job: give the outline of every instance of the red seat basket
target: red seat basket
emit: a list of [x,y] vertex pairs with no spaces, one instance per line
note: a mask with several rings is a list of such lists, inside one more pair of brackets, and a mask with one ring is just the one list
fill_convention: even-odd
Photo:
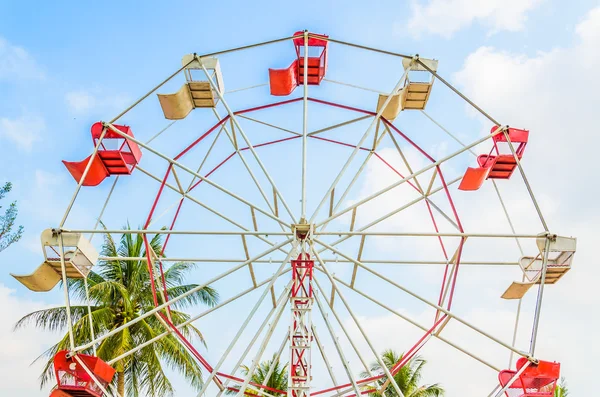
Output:
[[[77,397],[102,397],[103,393],[100,387],[75,357],[71,357],[67,358],[67,351],[59,351],[54,358],[54,370],[58,385],[56,390],[64,393],[68,396]],[[80,354],[76,356],[94,375],[102,387],[106,388],[113,378],[115,371],[112,367],[96,357],[87,355]],[[59,393],[50,395],[56,397],[63,395]]]

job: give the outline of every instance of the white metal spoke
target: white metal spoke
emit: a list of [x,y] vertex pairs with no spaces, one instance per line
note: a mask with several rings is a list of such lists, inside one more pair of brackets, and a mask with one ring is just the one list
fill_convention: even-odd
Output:
[[[267,287],[266,287],[261,295],[234,337],[216,365],[215,366],[212,372],[207,379],[203,387],[198,394],[199,397],[205,393],[211,380],[216,376],[227,357],[243,333],[245,329],[254,316],[256,312],[264,300],[277,278],[273,278]],[[287,294],[288,286],[281,295],[277,305],[283,305],[284,299]],[[283,272],[284,268],[289,257],[284,260],[279,268],[275,274],[278,275]],[[269,319],[276,309],[272,309],[268,317]],[[250,377],[253,372],[249,372]],[[291,286],[291,283],[287,284]],[[291,257],[291,250],[290,255]]]
[[[450,223],[454,228],[458,230],[460,229],[454,220],[434,203],[428,196],[427,192],[431,191],[431,187],[433,184],[434,178],[438,172],[438,168],[434,168],[434,175],[432,178],[431,183],[426,193],[425,191],[424,191],[417,177],[414,178],[418,191],[432,207]],[[386,124],[385,128],[398,152],[407,168],[408,172],[412,175],[413,170],[405,156],[392,132],[390,131],[388,126]]]
[[[223,127],[230,141],[233,146],[235,151],[243,164],[260,193],[272,213],[276,216],[278,215],[266,195],[262,187],[246,161],[238,146],[235,143],[234,136],[233,138],[232,133],[234,133],[233,128],[231,134],[224,123]],[[215,115],[220,122],[221,118],[216,109],[212,109]],[[283,225],[279,224],[282,228],[283,230]]]
[[313,240],[325,248],[334,252],[342,256],[356,264],[360,267],[374,275],[389,283],[426,304],[456,320],[464,325],[502,346],[524,357],[529,357],[529,355],[506,343],[496,338],[453,313],[406,288],[377,272],[369,267],[345,254],[332,246],[317,239]]
[[[243,138],[254,157],[268,180],[277,193],[290,217],[294,222],[296,221],[294,216],[280,192],[277,188],[274,181],[268,172],[244,131],[239,123],[235,114],[231,109],[225,100],[223,95],[212,78],[203,64],[200,58],[196,57],[197,60],[203,69],[208,80],[227,111],[231,119],[239,131],[240,134]],[[289,227],[289,225],[285,224],[284,225]]]
[[[340,284],[352,290],[361,296],[376,304],[391,313],[420,329],[426,332],[429,331],[427,327],[418,323],[410,318],[391,308],[387,305],[377,300],[368,294],[354,286],[352,286],[334,275],[334,279]],[[432,333],[432,336],[444,342],[450,346],[465,354],[499,373],[500,369],[472,353],[448,340],[437,333]]]
[[354,209],[393,189],[394,188],[403,184],[417,176],[435,167],[437,167],[444,162],[447,161],[469,149],[487,140],[500,133],[502,131],[498,130],[495,133],[480,139],[470,145],[434,162],[418,171],[413,173],[367,197],[331,216],[317,224],[317,227],[329,222]]
[[[406,209],[424,200],[426,197],[420,197],[382,216],[362,227],[357,231],[360,233],[365,232],[365,231],[381,222]],[[346,240],[350,238],[354,232],[340,232],[339,234],[346,234],[346,236],[339,239],[332,243],[333,246],[335,246]],[[443,187],[439,187],[429,193],[429,197],[430,196],[438,192],[443,190]],[[455,183],[461,179],[460,177],[448,183],[448,187]],[[322,232],[318,234],[324,235],[327,232]],[[321,253],[326,250],[323,249],[318,252]]]
[[512,385],[520,376],[529,366],[532,363],[528,360],[514,375],[507,383],[502,389],[497,392],[496,397],[501,397]]
[[245,119],[260,124],[292,134],[298,136],[302,136],[302,134],[282,127],[272,124],[253,118],[246,116],[248,115],[238,114],[237,117]]
[[[330,273],[316,250],[312,250],[320,264],[321,269],[323,270],[333,287],[343,303],[360,332],[380,366],[388,380],[390,380],[395,391],[399,397],[404,397],[404,395],[400,389],[396,381],[385,364],[382,360],[371,341],[366,334],[364,330],[341,291],[337,286],[336,282]],[[334,310],[333,306],[331,309]]]
[[[107,391],[103,384],[99,381],[96,375],[85,363],[78,355],[74,355],[73,357],[84,370],[92,380],[99,389],[108,397],[112,397],[113,395]],[[121,397],[117,391],[115,394],[117,397]]]
[[188,291],[164,303],[124,324],[105,334],[95,339],[96,340],[84,345],[76,347],[73,352],[83,351],[92,347],[96,343],[98,343],[107,338],[114,335],[144,319],[158,312],[188,296],[199,291],[204,288],[244,267],[255,260],[259,259],[284,246],[293,241],[293,239],[289,239],[272,247],[250,259],[226,271],[204,283],[199,285]]
[[317,293],[315,296],[315,301],[329,332],[331,338],[333,342],[343,366],[355,392],[357,396],[361,395],[360,389],[354,376],[349,366],[349,363],[344,354],[343,349],[340,345],[334,329],[328,319],[328,315],[325,311],[322,303],[320,298]]
[[[362,174],[367,165],[372,157],[376,149],[385,136],[385,132],[380,135],[373,148],[373,150],[368,153],[365,159],[358,170],[355,175],[346,188],[334,207],[331,212],[334,213],[338,210],[340,205],[344,202],[347,196],[356,182]],[[320,231],[324,231],[329,223],[324,223],[320,230]],[[390,130],[386,130],[388,134]]]
[[325,351],[317,332],[316,328],[313,323],[313,327],[312,331],[314,339],[320,353],[322,359],[328,371],[331,381],[336,388],[338,385],[333,369],[328,359]]
[[277,303],[276,312],[273,322],[269,326],[267,332],[248,370],[248,374],[246,377],[237,394],[238,397],[241,397],[245,395],[245,391],[249,384],[254,373],[269,342],[280,319],[283,313],[283,309],[286,307],[285,300],[290,294],[290,288],[293,282],[290,282],[287,287],[281,295],[281,301]]
[[[222,355],[219,361],[205,383],[205,384],[198,394],[199,397],[203,395],[208,388],[208,384],[212,378],[216,376],[225,360],[243,333],[248,324],[264,300],[264,299],[273,283],[272,281],[264,291],[245,321],[240,328],[235,336],[230,343],[228,347]],[[278,299],[276,307],[272,308],[267,315],[244,352],[234,367],[234,374],[241,365],[246,356],[273,315],[278,318],[284,305],[285,299],[289,293],[291,282],[289,282],[286,288],[285,287]],[[247,378],[249,379],[253,373],[249,371]],[[226,388],[229,381],[225,381],[224,388]],[[285,264],[285,262],[283,262],[282,269]]]
[[255,206],[251,203],[239,196],[209,179],[204,177],[177,161],[155,150],[147,145],[115,128],[112,124],[107,124],[105,125],[118,135],[128,139],[136,143],[140,146],[169,162],[172,166],[176,166],[212,186],[254,209],[254,210],[258,211],[277,222],[289,227],[287,223],[277,217],[273,216],[270,212],[266,211],[261,208]]
[[317,135],[327,131],[339,128],[348,125],[373,117],[375,117],[371,115],[366,115],[356,118],[343,122],[326,127],[313,131],[307,134],[309,137]]
[[[282,272],[280,276],[273,276],[264,280],[256,285],[243,291],[236,295],[214,306],[176,326],[178,330],[196,321],[210,313],[223,307],[232,302],[265,285],[275,278],[278,278],[290,271],[287,270]],[[158,341],[173,332],[170,328],[150,340],[139,345],[125,353],[110,360],[107,363],[111,365]]]
[[335,188],[356,155],[359,151],[359,147],[363,144],[378,121],[392,98],[401,88],[410,68],[405,70],[401,77],[392,91],[390,92],[388,97],[359,141],[355,148],[327,191],[311,217],[309,223],[312,223],[334,188]]
[[306,219],[306,186],[307,150],[308,106],[308,31],[304,30],[304,54],[303,77],[303,122],[302,145],[301,184],[301,219]]
[[540,282],[538,291],[538,295],[536,301],[536,306],[534,318],[534,322],[533,326],[529,352],[531,356],[534,356],[535,352],[539,324],[541,311],[541,307],[543,296],[546,277],[548,266],[548,259],[549,253],[550,241],[549,237],[546,237],[545,246],[542,258],[542,268]]
[[[245,232],[251,232],[247,228],[216,210],[200,201],[194,197],[189,195],[188,193],[184,193],[183,197],[184,197],[191,201],[228,222]],[[139,167],[137,167],[140,171],[154,179],[159,182],[163,182],[159,178],[144,170]],[[256,237],[268,244],[273,245],[271,241],[257,234]],[[177,192],[177,189],[166,181],[165,186],[174,191]],[[176,234],[176,231],[167,231],[166,234]]]
[[[365,372],[372,376],[372,374],[368,364],[354,342],[343,323],[343,321],[335,310],[333,306],[330,302],[326,300],[327,304],[335,318],[343,333],[348,340],[352,348],[362,364],[365,370]],[[315,278],[315,284],[317,285],[318,289],[323,296],[326,296],[325,292],[321,286]],[[332,292],[335,293],[335,288]]]
[[91,168],[93,162],[96,157],[103,140],[108,130],[105,126],[97,142],[86,166],[83,172],[73,195],[59,225],[62,228],[66,222],[67,219],[83,184]]

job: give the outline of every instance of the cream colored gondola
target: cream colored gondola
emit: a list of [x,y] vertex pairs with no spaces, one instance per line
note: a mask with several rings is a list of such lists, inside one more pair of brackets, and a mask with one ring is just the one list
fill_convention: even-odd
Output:
[[[62,278],[62,272],[60,244],[61,235],[55,232],[51,229],[47,229],[42,232],[41,241],[45,259],[43,263],[30,275],[11,275],[29,289],[36,292],[46,292],[51,290]],[[82,278],[87,276],[98,259],[98,253],[88,240],[83,237],[80,233],[64,233],[62,234],[66,274],[68,278]]]
[[224,85],[218,58],[212,57],[208,57],[194,60],[194,54],[188,54],[183,57],[182,63],[185,67],[184,72],[187,82],[180,88],[178,92],[171,94],[157,94],[161,106],[164,114],[165,118],[173,120],[184,119],[194,108],[214,108],[218,101],[218,96],[211,86],[211,83],[207,80],[202,80],[194,81],[192,75],[192,70],[200,70],[203,74],[202,65],[208,70],[211,77],[216,84],[220,93],[224,93]]
[[[574,254],[576,250],[576,238],[556,236],[552,236],[549,244],[547,270],[544,284],[555,284],[564,274],[570,270]],[[536,238],[536,241],[540,254],[534,257],[522,257],[519,262],[525,276],[525,282],[513,282],[503,294],[501,298],[508,299],[521,299],[534,284],[541,284],[543,264],[543,259],[546,241],[546,236]]]
[[[408,72],[404,87],[396,94],[392,98],[386,107],[382,115],[386,119],[390,121],[394,120],[402,110],[424,110],[428,101],[435,77],[432,74],[429,81],[425,82],[411,81],[411,72],[427,72],[428,70],[421,64],[408,58],[402,60],[404,69],[409,71]],[[438,64],[438,60],[419,58],[423,63],[433,71],[437,73]],[[380,94],[378,99],[377,112],[380,111],[389,95]]]

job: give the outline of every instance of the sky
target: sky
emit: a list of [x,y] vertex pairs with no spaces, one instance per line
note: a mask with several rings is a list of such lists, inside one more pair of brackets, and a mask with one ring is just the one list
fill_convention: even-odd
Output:
[[[37,383],[41,363],[30,364],[58,338],[56,334],[28,328],[13,332],[13,324],[25,313],[63,303],[60,289],[42,294],[29,292],[8,273],[27,274],[41,263],[40,234],[45,228],[58,226],[77,185],[60,162],[83,160],[93,149],[88,129],[95,121],[111,119],[180,67],[183,54],[203,54],[284,37],[304,28],[343,41],[440,60],[439,73],[500,122],[532,131],[522,164],[551,233],[579,238],[573,269],[557,284],[545,289],[536,357],[560,363],[572,394],[586,396],[600,350],[593,331],[599,325],[595,244],[599,219],[595,154],[598,145],[597,120],[600,56],[600,4],[595,1],[562,2],[557,0],[416,0],[405,2],[306,1],[299,8],[273,1],[177,2],[146,1],[143,6],[110,1],[91,3],[61,1],[54,4],[0,1],[0,184],[10,180],[15,187],[5,201],[19,201],[19,223],[26,227],[22,240],[0,254],[0,338],[7,342],[0,360],[0,391],[28,397],[48,395]],[[310,90],[309,96],[374,111],[378,94],[333,83],[339,81],[389,93],[403,73],[400,59],[332,44],[329,49],[328,80]],[[515,266],[463,266],[459,272],[452,312],[504,341],[511,342],[517,303],[498,298],[511,281],[521,278]],[[228,105],[235,111],[281,100],[269,95],[267,68],[287,67],[295,55],[291,43],[286,42],[220,56]],[[496,384],[496,372],[434,338],[419,352],[429,361],[423,382],[440,382],[451,396],[487,396]],[[407,351],[424,332],[341,286],[343,294],[378,353],[387,348]],[[120,229],[124,224],[143,225],[160,185],[137,169],[130,177],[121,177],[103,219],[109,229]],[[466,144],[488,135],[491,124],[437,80],[425,112]],[[465,230],[474,233],[508,233],[510,229],[491,182],[476,192],[461,192],[452,184],[450,193]],[[196,322],[209,344],[200,351],[216,364],[263,290],[258,290]],[[256,150],[294,215],[300,210],[300,140]],[[307,213],[315,209],[352,150],[309,139]],[[444,260],[437,240],[429,238],[372,238],[365,245],[363,259]],[[393,124],[437,160],[462,148],[420,112],[406,111]],[[362,270],[356,285],[397,312],[429,327],[435,311]],[[242,258],[244,253],[238,237],[173,237],[166,254],[172,257],[213,258]],[[214,115],[202,108],[169,128],[149,145],[172,158],[216,122]],[[497,183],[517,232],[536,234],[544,230],[521,177]],[[374,270],[432,300],[437,300],[444,267],[372,265]],[[329,316],[354,375],[361,372],[361,362],[349,339],[369,363],[375,356],[339,297],[334,304],[340,321]],[[509,352],[452,320],[440,335],[500,368],[508,367]],[[65,227],[92,229],[115,177],[96,187],[82,188]],[[168,125],[154,94],[120,119],[143,143]],[[237,156],[210,177],[222,188],[269,209]],[[339,208],[350,206],[398,180],[399,176],[381,162],[370,161]],[[514,241],[468,239],[463,260],[516,262],[520,254]],[[419,197],[410,187],[403,185],[359,208],[356,221],[357,228]],[[204,183],[195,192],[202,201],[251,229],[252,220],[245,204]],[[433,232],[426,206],[416,205],[376,226],[378,231]],[[235,230],[230,223],[186,201],[176,228],[183,230]],[[302,132],[302,102],[246,115],[294,131]],[[350,111],[309,103],[308,130],[312,131],[361,116]],[[270,310],[271,299],[268,295],[223,366],[230,371]],[[347,378],[324,319],[317,311],[313,319],[340,384]],[[242,118],[238,121],[252,144],[292,136],[287,133]],[[516,346],[528,350],[536,289],[532,289],[524,300]],[[251,286],[247,273],[238,272],[214,284],[224,300]],[[356,144],[371,122],[363,120],[320,136]],[[153,226],[169,225],[179,195],[167,190],[159,200]],[[441,166],[447,181],[458,178],[476,159],[467,151]],[[404,175],[410,173],[389,137],[383,137],[377,152]],[[190,282],[203,283],[232,265],[206,262],[190,275]],[[231,144],[223,133],[203,168],[208,171],[232,152]],[[323,254],[337,277],[348,282],[354,269],[339,256],[327,251]],[[271,276],[284,256],[275,252],[254,265],[259,281]],[[145,149],[140,167],[162,179],[167,163]],[[180,159],[183,165],[196,169],[211,145],[206,139]],[[413,171],[426,167],[429,161],[405,140],[399,140]],[[290,315],[285,311],[263,356],[270,356],[281,343]],[[316,348],[313,355],[316,386],[327,387],[331,384]],[[336,190],[337,198],[358,171],[365,154],[359,152]],[[270,184],[249,152],[244,157],[271,198]],[[329,231],[347,231],[351,221],[349,213],[332,222]],[[175,92],[185,80],[180,74],[157,91],[161,93]],[[354,237],[338,247],[356,257],[361,239]],[[319,272],[323,302],[330,298],[331,283]],[[441,192],[432,200],[445,212],[451,213],[449,201]],[[259,214],[260,230],[275,231],[278,224]],[[248,243],[251,256],[262,252],[268,245],[254,239]],[[174,374],[178,395],[196,395]],[[451,223],[437,214],[440,231],[455,231]],[[250,347],[246,365],[258,351],[261,338]],[[290,279],[284,276],[274,284],[278,295]],[[444,239],[449,251],[456,249],[457,239]],[[489,143],[472,148],[477,153],[489,152]],[[525,251],[536,250],[531,241],[522,241]],[[290,221],[280,201],[279,210],[286,222]],[[183,185],[193,177],[181,174]],[[326,219],[326,208],[316,218]],[[101,236],[92,240],[99,249]],[[322,238],[333,243],[337,235]],[[433,176],[428,170],[420,181]],[[300,88],[290,98],[302,95]]]

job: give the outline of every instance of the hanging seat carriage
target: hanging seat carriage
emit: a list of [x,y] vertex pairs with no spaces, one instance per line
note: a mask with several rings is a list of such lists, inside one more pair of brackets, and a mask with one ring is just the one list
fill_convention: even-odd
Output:
[[[552,236],[549,244],[546,276],[544,280],[544,284],[554,284],[565,274],[571,269],[572,262],[576,249],[576,238],[570,237]],[[540,253],[536,257],[527,256],[520,259],[519,263],[525,277],[525,282],[516,281],[511,284],[501,297],[505,299],[521,299],[534,284],[541,284],[542,280],[543,260],[547,236],[543,235],[535,239]]]
[[[530,364],[511,385],[506,391],[506,397],[553,397],[560,375],[560,364],[554,362],[540,361],[536,364]],[[499,373],[499,382],[502,387],[506,386],[515,375],[527,362],[527,358],[523,357],[517,361],[517,366],[516,370],[504,370]]]
[[[460,190],[470,191],[479,189],[486,179],[509,179],[512,175],[517,166],[517,161],[510,148],[500,148],[500,144],[509,144],[505,134],[501,132],[493,136],[493,146],[489,154],[483,154],[477,157],[478,167],[469,167],[465,173],[459,186]],[[512,128],[508,128],[507,132],[511,143],[516,145],[515,152],[517,157],[520,161],[523,155],[529,136],[529,131],[527,130]],[[491,130],[492,134],[496,132],[499,127],[494,125]]]
[[[308,45],[306,48],[304,38],[300,37],[293,39],[297,57],[290,66],[284,69],[269,69],[269,81],[271,94],[277,96],[286,96],[291,94],[297,86],[304,84],[304,70],[305,54],[308,53],[307,62],[307,85],[319,85],[323,79],[325,75],[327,67],[327,52],[328,46],[327,35],[318,35],[312,34],[308,39]],[[305,32],[299,31],[294,34],[294,36],[302,35]]]
[[214,57],[208,57],[197,59],[195,54],[187,54],[182,58],[182,62],[186,79],[186,83],[182,85],[178,92],[171,94],[157,94],[164,115],[166,119],[176,120],[183,119],[193,110],[197,108],[214,108],[218,102],[218,97],[210,82],[205,76],[197,81],[191,73],[195,70],[200,70],[204,76],[203,66],[209,73],[210,77],[214,80],[220,94],[224,94],[224,83],[218,58]]
[[[433,74],[428,81],[415,81],[413,76],[418,72],[429,72],[424,66],[412,59],[404,58],[402,62],[404,70],[408,72],[404,86],[397,94],[393,95],[390,101],[383,112],[381,116],[390,121],[395,119],[399,115],[400,111],[407,110],[424,110],[428,101],[435,78]],[[436,72],[438,67],[438,61],[433,59],[420,58],[420,61],[424,63],[432,71]],[[390,95],[380,94],[378,99],[377,108],[377,112],[379,112]]]
[[50,397],[100,397],[105,396],[101,388],[85,369],[81,363],[81,361],[94,376],[99,383],[106,389],[114,377],[115,371],[112,367],[97,357],[82,354],[78,354],[77,358],[73,357],[67,357],[67,351],[59,351],[54,358],[54,369],[57,382],[57,388],[50,393]]
[[[83,183],[82,186],[98,186],[103,180],[112,175],[130,175],[141,159],[142,154],[138,144],[122,136],[110,129],[108,129],[101,143],[96,156],[88,156],[85,160],[78,162],[63,161],[63,163],[77,182],[79,183],[89,162],[93,161]],[[101,122],[95,122],[91,128],[91,135],[95,147],[105,128]],[[116,129],[129,136],[134,137],[130,127],[122,125],[113,125]]]
[[60,243],[61,236],[63,245],[66,274],[68,278],[82,278],[87,276],[95,263],[97,262],[99,256],[92,244],[79,233],[64,233],[61,235],[56,233],[51,229],[45,229],[41,235],[41,242],[45,258],[43,263],[30,275],[11,275],[29,289],[36,292],[46,292],[51,290],[61,280],[62,270]]

